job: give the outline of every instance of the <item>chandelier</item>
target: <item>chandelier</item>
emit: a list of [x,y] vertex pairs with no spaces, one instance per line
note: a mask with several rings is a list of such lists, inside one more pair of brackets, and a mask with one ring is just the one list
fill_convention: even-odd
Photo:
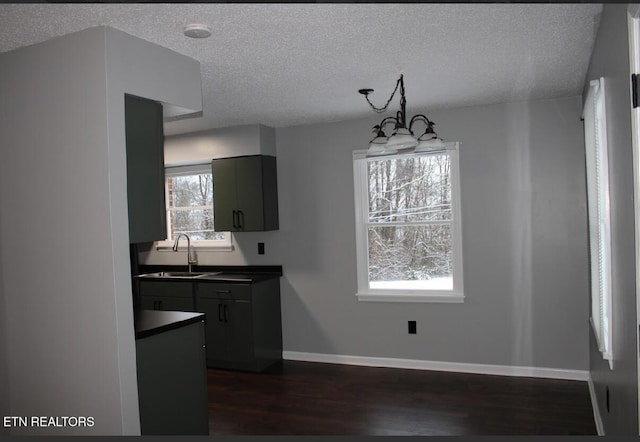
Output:
[[[402,73],[390,97],[382,108],[375,107],[368,98],[374,89],[359,89],[359,93],[364,95],[371,108],[378,113],[384,112],[387,108],[398,90],[400,90],[400,110],[393,116],[384,118],[381,122],[373,127],[373,132],[377,135],[370,142],[367,156],[387,155],[397,153],[401,150],[409,150],[415,152],[424,152],[441,150],[445,148],[443,140],[439,138],[433,128],[435,123],[422,114],[414,115],[407,124],[405,91]],[[425,132],[418,138],[414,137],[413,127],[418,121],[425,125]],[[395,125],[393,134],[388,138],[384,131],[385,126],[391,123]]]

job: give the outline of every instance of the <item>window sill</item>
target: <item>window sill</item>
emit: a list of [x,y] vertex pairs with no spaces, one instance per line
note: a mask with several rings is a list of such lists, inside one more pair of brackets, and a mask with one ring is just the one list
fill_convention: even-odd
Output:
[[[191,245],[192,250],[200,251],[225,252],[233,251],[234,247],[231,242],[221,241],[193,241]],[[154,246],[157,251],[164,252],[173,252],[173,241],[157,241]],[[177,251],[187,251],[187,245],[180,244]]]
[[378,291],[361,291],[356,294],[358,301],[373,302],[401,302],[424,303],[463,303],[465,298],[464,294],[458,293],[418,293],[414,292],[386,291],[382,292]]

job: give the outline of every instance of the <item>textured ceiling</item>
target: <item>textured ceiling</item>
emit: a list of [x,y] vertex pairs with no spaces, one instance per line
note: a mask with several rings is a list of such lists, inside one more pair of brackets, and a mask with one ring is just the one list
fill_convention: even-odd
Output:
[[[170,134],[227,126],[259,123],[276,127],[341,120],[373,114],[357,89],[368,87],[376,89],[370,98],[379,107],[386,102],[400,73],[404,73],[408,107],[432,109],[521,100],[580,95],[602,7],[598,4],[69,4],[0,4],[0,53],[97,25],[108,25],[199,60],[202,69],[204,106],[203,117],[166,123],[165,133]],[[207,40],[191,40],[182,34],[183,26],[193,22],[209,25],[213,35]],[[390,109],[398,109],[395,100]]]

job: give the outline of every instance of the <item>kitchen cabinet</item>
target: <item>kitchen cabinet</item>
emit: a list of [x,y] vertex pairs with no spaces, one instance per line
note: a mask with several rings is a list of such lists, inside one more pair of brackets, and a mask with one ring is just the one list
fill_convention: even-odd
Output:
[[147,311],[143,310],[136,314],[136,355],[141,435],[208,435],[208,406],[204,332],[204,315],[195,313]]
[[272,156],[262,155],[247,156],[216,159],[212,160],[212,171],[214,187],[214,226],[216,231],[260,231],[277,230],[279,226],[278,216],[277,175],[276,158]]
[[220,362],[224,368],[237,364],[244,365],[250,364],[253,358],[251,338],[251,307],[249,301],[243,300],[232,300],[209,298],[204,297],[199,300],[199,309],[207,315],[208,321],[205,330],[206,341],[208,345],[207,360],[209,366],[218,366]]
[[135,278],[140,299],[139,304],[142,309],[198,312],[205,313],[206,363],[208,367],[254,371],[261,371],[282,359],[281,310],[279,276],[221,273],[209,278],[197,278],[189,280],[143,276]]
[[150,310],[181,311],[192,312],[196,311],[194,302],[193,283],[186,281],[149,281],[137,280],[138,291],[140,298],[140,308]]
[[164,178],[164,144],[162,105],[151,100],[125,94],[125,122],[127,173],[127,187],[129,226],[129,242],[133,244],[166,239],[167,232],[166,225]]
[[250,284],[221,283],[217,282],[196,282],[196,310],[205,313],[207,318],[205,329],[206,343],[206,358],[208,367],[254,371],[261,371],[282,359],[282,341],[279,282],[276,278]]

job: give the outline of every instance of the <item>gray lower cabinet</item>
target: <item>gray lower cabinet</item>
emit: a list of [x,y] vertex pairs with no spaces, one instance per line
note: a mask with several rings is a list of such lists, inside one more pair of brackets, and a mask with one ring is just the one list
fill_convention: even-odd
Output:
[[136,340],[137,369],[141,431],[141,435],[208,435],[208,406],[204,343],[204,322],[198,322]]
[[142,309],[155,310],[178,311],[185,311],[192,312],[196,311],[194,302],[193,285],[191,282],[175,281],[138,281],[138,290],[140,298],[140,306]]
[[140,308],[150,310],[201,312],[206,314],[205,336],[206,342],[206,363],[208,367],[254,371],[261,371],[282,359],[282,341],[279,279],[275,278],[251,283],[234,283],[207,281],[169,281],[137,280],[140,303]]
[[279,283],[276,279],[249,284],[200,282],[196,283],[196,310],[206,314],[205,334],[207,343],[206,358],[208,367],[254,371],[261,371],[282,359],[282,340]]

